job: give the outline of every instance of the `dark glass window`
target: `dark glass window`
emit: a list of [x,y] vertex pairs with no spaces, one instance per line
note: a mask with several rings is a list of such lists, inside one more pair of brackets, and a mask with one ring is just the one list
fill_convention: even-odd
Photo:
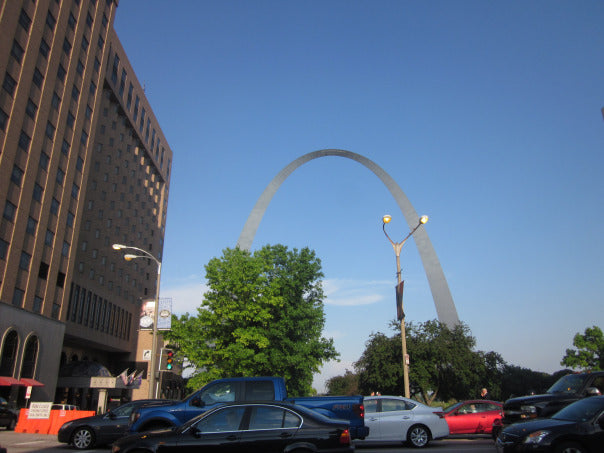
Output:
[[90,13],[87,13],[86,22],[87,26],[90,27],[92,26],[93,22],[93,18]]
[[76,169],[81,172],[83,168],[83,164],[84,164],[82,157],[78,156],[76,164]]
[[77,22],[75,17],[71,12],[68,19],[68,24],[71,29],[74,30]]
[[43,74],[36,68],[34,72],[33,79],[33,83],[40,88],[42,87],[42,85],[44,78]]
[[68,226],[73,227],[75,218],[74,214],[70,211],[69,210],[67,217],[67,224]]
[[58,170],[57,168],[56,181],[58,184],[62,185],[64,180],[65,174],[62,169],[59,168]]
[[58,214],[60,203],[57,199],[53,197],[52,202],[51,200],[50,212],[56,215]]
[[95,58],[94,65],[94,71],[98,73],[100,69],[101,65],[100,60],[97,58]]
[[37,183],[35,183],[33,193],[33,199],[39,202],[41,202],[43,193],[43,188]]
[[64,241],[63,244],[62,250],[62,254],[64,257],[68,257],[69,253],[70,245],[67,241]]
[[64,38],[63,47],[62,47],[65,54],[68,56],[70,55],[72,46],[68,39],[66,38]]
[[31,138],[23,131],[21,131],[20,137],[18,142],[19,148],[23,149],[26,153],[29,149]]
[[44,151],[41,152],[39,164],[41,169],[47,170],[50,158],[49,157]]
[[80,139],[82,145],[86,145],[87,143],[88,138],[88,134],[84,131],[82,131],[81,137],[81,141]]
[[29,217],[28,220],[26,227],[26,233],[33,236],[34,235],[35,235],[37,225],[37,221],[31,217]]
[[35,296],[34,299],[33,307],[32,311],[35,313],[41,313],[41,311],[43,300],[41,297],[37,296]]
[[73,128],[75,120],[75,118],[73,114],[69,110],[67,117],[66,123],[68,127]]
[[59,64],[59,65],[57,73],[57,78],[63,82],[65,81],[66,71],[62,64]]
[[23,171],[16,165],[14,165],[13,168],[11,175],[11,181],[17,185],[18,186],[22,185],[21,184],[22,179],[23,175]]
[[51,230],[47,229],[45,237],[45,245],[52,246],[54,239],[54,234]]
[[108,19],[106,15],[104,14],[103,13],[102,22],[103,28],[107,28],[106,27],[108,23]]
[[97,90],[97,86],[96,85],[92,80],[90,86],[89,90],[90,94],[94,96]]
[[30,118],[35,119],[37,108],[36,104],[30,99],[28,99],[28,102],[26,108],[26,113]]
[[14,219],[16,212],[17,207],[12,203],[10,201],[6,200],[4,209],[3,213],[3,217],[7,220],[12,222]]
[[49,11],[47,15],[46,22],[47,25],[53,32],[56,24],[56,20],[55,18],[50,11]]
[[6,129],[6,125],[8,121],[8,114],[5,113],[3,109],[0,108],[0,130],[5,131]]
[[13,297],[12,304],[17,307],[22,307],[23,303],[24,295],[24,291],[18,288],[15,288],[14,291]]
[[7,254],[8,250],[9,243],[1,239],[0,240],[0,259],[6,259]]
[[29,268],[30,263],[31,259],[31,255],[30,255],[22,250],[19,265],[20,268],[27,271]]
[[60,105],[61,99],[55,91],[52,98],[51,104],[54,109],[58,110]]
[[47,121],[46,131],[46,135],[49,139],[54,140],[55,128],[55,126],[49,121],[48,123]]
[[26,12],[22,9],[19,18],[19,23],[23,28],[25,31],[29,32],[29,29],[31,25],[31,19]]
[[81,76],[83,75],[84,69],[84,64],[80,61],[82,60],[78,60],[78,62],[76,68],[77,73]]
[[11,50],[11,54],[15,59],[17,62],[21,63],[24,54],[24,50],[16,40],[13,40],[13,45]]
[[13,96],[17,83],[10,75],[7,71],[3,83],[3,89],[11,96]]
[[101,51],[103,49],[104,45],[104,40],[102,36],[99,36],[98,41],[98,47]]
[[65,140],[64,139],[62,144],[61,151],[66,157],[68,155],[70,147],[70,144]]
[[84,52],[87,52],[89,46],[89,42],[86,37],[83,37],[82,39],[82,43],[81,47]]
[[87,105],[85,113],[85,117],[88,119],[91,119],[92,114],[92,110],[90,106],[88,105]]
[[78,187],[75,183],[72,185],[72,189],[71,194],[72,198],[76,199],[77,200],[79,193],[79,185]]
[[42,279],[46,280],[48,275],[49,270],[49,266],[47,263],[41,262],[40,264],[38,277]]
[[77,102],[79,98],[80,92],[78,88],[74,85],[72,88],[72,95],[71,93],[73,100],[75,100]]
[[50,47],[47,42],[43,39],[41,41],[39,52],[40,50],[40,54],[47,58],[48,58]]

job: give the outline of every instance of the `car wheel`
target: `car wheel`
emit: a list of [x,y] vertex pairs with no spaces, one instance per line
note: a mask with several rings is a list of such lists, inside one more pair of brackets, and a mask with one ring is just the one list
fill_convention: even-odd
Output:
[[421,425],[413,425],[409,430],[407,436],[407,440],[413,447],[418,448],[422,448],[427,446],[430,440],[430,432],[425,426]]
[[587,450],[581,445],[577,443],[573,442],[565,442],[555,447],[555,450],[554,448],[555,453],[587,453]]
[[78,428],[74,433],[72,437],[72,442],[73,446],[77,449],[82,450],[89,448],[94,444],[94,436],[92,432],[89,428]]

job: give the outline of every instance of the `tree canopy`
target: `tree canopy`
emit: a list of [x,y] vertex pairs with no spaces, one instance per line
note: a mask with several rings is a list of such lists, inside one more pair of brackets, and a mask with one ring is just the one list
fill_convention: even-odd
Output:
[[604,335],[601,329],[596,326],[586,328],[584,334],[577,333],[574,337],[573,344],[576,349],[567,349],[566,353],[561,362],[561,365],[569,366],[574,369],[591,370],[604,370]]
[[187,314],[173,320],[172,331],[164,336],[173,344],[178,345],[180,355],[186,356],[198,371],[190,380],[189,386],[197,388],[214,379],[225,377],[275,375],[284,376],[289,393],[298,396],[310,394],[313,376],[324,362],[338,357],[332,339],[323,338],[324,316],[321,262],[309,248],[288,250],[284,245],[267,245],[253,253],[237,248],[224,250],[221,258],[214,258],[205,266],[208,288],[195,317]]

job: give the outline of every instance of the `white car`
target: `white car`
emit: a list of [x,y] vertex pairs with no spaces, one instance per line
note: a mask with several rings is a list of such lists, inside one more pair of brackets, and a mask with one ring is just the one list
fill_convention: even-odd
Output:
[[369,435],[363,440],[355,440],[356,445],[396,443],[407,442],[413,446],[419,448],[427,446],[430,440],[442,438],[449,435],[449,430],[447,422],[442,416],[442,408],[428,406],[413,400],[397,396],[372,396],[364,398],[365,418],[365,424],[370,430]]

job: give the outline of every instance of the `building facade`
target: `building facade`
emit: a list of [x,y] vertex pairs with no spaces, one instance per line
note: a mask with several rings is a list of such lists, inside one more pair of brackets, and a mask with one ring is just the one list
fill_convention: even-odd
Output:
[[[66,402],[93,409],[98,405],[98,390],[85,385],[92,370],[102,367],[114,376],[125,370],[130,377],[136,370],[146,372],[147,364],[137,352],[138,330],[142,299],[155,296],[157,265],[152,259],[125,260],[111,245],[117,243],[141,247],[161,261],[167,209],[172,152],[113,28],[118,0],[14,0],[0,3],[0,79],[0,207],[3,211],[0,223],[0,395],[22,407],[28,400]],[[115,398],[132,396],[126,385],[108,394]],[[75,368],[82,376],[72,375]]]

